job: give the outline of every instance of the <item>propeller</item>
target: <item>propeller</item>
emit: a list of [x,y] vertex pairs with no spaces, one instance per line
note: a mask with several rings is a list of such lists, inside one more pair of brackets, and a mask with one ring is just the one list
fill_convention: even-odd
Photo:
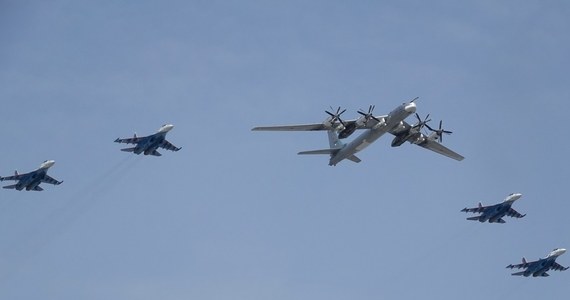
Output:
[[[341,118],[339,117],[347,110],[345,109],[341,111],[341,107],[337,107],[339,108],[336,111],[336,113],[328,112],[330,111],[325,111],[331,118],[330,122],[333,123],[336,121],[340,122],[344,127],[345,125]],[[331,106],[331,111],[335,111],[334,110]]]
[[440,120],[439,125],[439,129],[436,130],[431,128],[429,125],[425,124],[426,127],[431,131],[437,133],[435,134],[439,137],[439,141],[441,144],[442,140],[442,137],[443,133],[448,134],[452,134],[453,132],[445,130],[442,127],[442,120]]
[[418,123],[412,126],[412,128],[420,128],[417,130],[420,130],[425,126],[428,124],[426,123],[432,120],[430,119],[428,119],[430,115],[431,114],[427,114],[427,115],[423,121],[422,120],[419,115],[420,114],[416,113],[416,118],[418,119]]
[[374,105],[370,105],[367,113],[361,110],[358,111],[358,113],[364,117],[366,121],[373,119],[377,121],[377,122],[381,122],[381,120],[380,120],[373,115],[373,113],[372,113],[375,107]]

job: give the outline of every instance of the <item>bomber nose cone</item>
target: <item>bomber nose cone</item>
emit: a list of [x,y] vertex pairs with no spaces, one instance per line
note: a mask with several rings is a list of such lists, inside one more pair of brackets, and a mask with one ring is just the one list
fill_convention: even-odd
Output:
[[415,113],[416,109],[416,104],[413,102],[409,103],[404,107],[404,108],[406,112],[411,113]]

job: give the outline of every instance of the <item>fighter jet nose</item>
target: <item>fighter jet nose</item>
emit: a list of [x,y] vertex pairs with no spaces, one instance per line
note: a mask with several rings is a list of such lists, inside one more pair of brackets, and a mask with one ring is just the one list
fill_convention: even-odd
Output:
[[159,130],[159,132],[167,132],[173,129],[174,125],[170,124],[166,124],[162,126]]
[[564,254],[566,251],[566,249],[562,248],[560,249],[559,250],[560,254]]
[[55,161],[53,160],[46,160],[43,164],[42,162],[41,168],[49,168],[55,164]]
[[404,108],[406,112],[410,113],[414,113],[416,110],[416,104],[413,102],[406,104]]

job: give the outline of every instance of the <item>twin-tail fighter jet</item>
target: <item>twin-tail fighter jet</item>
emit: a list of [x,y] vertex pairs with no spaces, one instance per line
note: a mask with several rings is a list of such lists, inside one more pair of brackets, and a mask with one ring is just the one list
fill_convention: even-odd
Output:
[[35,191],[41,191],[44,189],[39,186],[40,183],[47,183],[55,185],[60,185],[63,181],[58,181],[47,174],[48,169],[55,164],[55,160],[45,160],[40,166],[37,170],[27,173],[23,174],[19,174],[15,170],[15,175],[11,176],[3,177],[0,176],[0,181],[9,180],[14,180],[19,182],[13,185],[4,186],[3,188],[8,189],[15,189],[19,191],[25,189],[28,191],[32,190]]
[[[390,133],[396,137],[392,142],[393,147],[400,146],[406,141],[459,161],[465,158],[441,144],[443,134],[449,134],[453,132],[442,129],[441,121],[438,129],[433,129],[426,124],[430,121],[427,117],[423,120],[416,114],[419,122],[413,125],[408,124],[405,119],[416,112],[416,98],[409,102],[405,102],[386,115],[378,116],[373,115],[374,106],[370,106],[367,112],[359,109],[358,113],[362,116],[357,119],[351,120],[342,120],[341,116],[346,110],[341,110],[340,106],[335,112],[325,111],[329,116],[322,123],[295,125],[254,127],[252,131],[328,131],[329,148],[325,149],[299,152],[298,155],[317,154],[330,156],[329,165],[334,166],[345,159],[358,163],[362,161],[355,154],[364,149],[386,133]],[[340,141],[354,133],[358,128],[365,131],[352,141],[346,144]],[[424,126],[433,132],[428,135],[423,134],[421,130]]]
[[521,198],[522,194],[518,193],[512,193],[507,196],[503,202],[493,205],[487,206],[483,206],[479,201],[478,207],[472,208],[465,208],[460,211],[464,212],[481,213],[481,215],[467,218],[467,220],[473,220],[478,221],[483,223],[487,221],[490,223],[506,223],[502,218],[505,216],[520,218],[524,217],[525,215],[519,213],[511,207],[513,203],[517,200]]
[[513,268],[521,269],[521,268],[526,270],[520,272],[512,273],[513,276],[523,276],[527,277],[531,275],[534,277],[546,277],[550,275],[546,272],[550,270],[563,271],[567,270],[570,267],[564,267],[554,261],[557,259],[557,258],[566,252],[566,249],[560,248],[555,248],[549,255],[544,258],[537,260],[538,261],[527,262],[523,256],[522,263],[514,265],[512,263],[505,268],[515,269]]
[[133,138],[127,138],[123,139],[117,138],[114,142],[120,143],[135,144],[135,147],[121,149],[121,151],[132,152],[138,155],[142,153],[145,155],[162,156],[157,150],[159,148],[163,148],[167,150],[175,151],[179,151],[181,148],[175,146],[169,142],[165,138],[167,133],[172,130],[174,126],[170,124],[166,124],[159,128],[158,132],[154,134],[147,136],[143,137],[139,137],[135,134]]

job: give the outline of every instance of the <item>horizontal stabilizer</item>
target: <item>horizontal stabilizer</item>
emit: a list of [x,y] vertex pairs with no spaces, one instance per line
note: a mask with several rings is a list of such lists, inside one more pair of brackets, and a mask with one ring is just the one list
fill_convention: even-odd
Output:
[[127,148],[121,149],[121,151],[128,152],[134,152],[135,148],[136,147],[131,147],[133,148]]
[[360,163],[361,162],[361,158],[360,160],[357,156],[354,155],[350,155],[352,156],[347,157],[347,159],[356,163]]
[[10,185],[2,187],[5,189],[16,189],[17,185],[18,184],[13,184],[15,185]]
[[303,151],[298,153],[298,155],[330,155],[334,154],[340,150],[338,149],[320,149],[322,150],[317,150]]

